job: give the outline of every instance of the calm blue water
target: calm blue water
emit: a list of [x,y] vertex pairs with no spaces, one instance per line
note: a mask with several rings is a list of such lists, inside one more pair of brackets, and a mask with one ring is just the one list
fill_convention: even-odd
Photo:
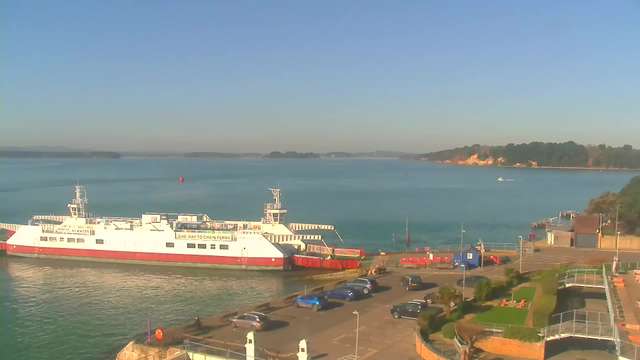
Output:
[[[180,212],[203,212],[216,219],[260,219],[264,202],[272,201],[267,188],[279,184],[283,190],[282,201],[289,211],[289,221],[334,224],[349,247],[392,250],[392,234],[396,233],[398,248],[404,248],[405,217],[409,216],[413,247],[460,242],[460,223],[464,222],[466,243],[475,243],[480,237],[487,242],[514,242],[518,235],[528,235],[530,221],[549,217],[563,210],[583,210],[589,199],[607,190],[619,191],[636,172],[496,168],[456,166],[391,160],[258,160],[158,159],[125,158],[118,160],[90,161],[68,160],[24,160],[2,159],[0,163],[0,221],[24,223],[34,214],[67,214],[66,205],[73,196],[73,185],[79,182],[87,187],[91,212],[97,215],[118,216],[136,216],[149,211]],[[57,359],[89,359],[110,357],[134,336],[146,333],[146,319],[151,319],[153,327],[182,322],[196,315],[205,316],[244,304],[254,303],[297,290],[304,284],[288,281],[285,274],[117,265],[74,262],[3,258],[1,262],[1,339],[0,356],[4,359],[41,358],[53,353]],[[517,179],[513,182],[496,182],[501,177]],[[328,233],[329,242],[337,242],[335,235]]]

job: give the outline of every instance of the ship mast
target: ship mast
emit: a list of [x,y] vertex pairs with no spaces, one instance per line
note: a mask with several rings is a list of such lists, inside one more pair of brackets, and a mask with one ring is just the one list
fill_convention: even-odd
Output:
[[265,204],[265,208],[264,212],[266,216],[263,219],[263,223],[274,224],[280,224],[284,223],[285,218],[287,210],[283,208],[280,200],[281,194],[281,188],[270,188],[269,190],[271,191],[274,199],[274,203],[269,203]]
[[86,211],[88,206],[88,200],[86,195],[86,191],[84,187],[85,186],[77,185],[75,187],[75,197],[72,201],[68,206],[72,218],[86,218],[87,213]]

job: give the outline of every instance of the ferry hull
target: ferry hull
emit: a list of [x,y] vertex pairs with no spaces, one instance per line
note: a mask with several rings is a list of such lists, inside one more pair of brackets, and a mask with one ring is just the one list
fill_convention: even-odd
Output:
[[250,257],[246,258],[204,255],[175,254],[119,251],[40,247],[7,244],[7,255],[32,258],[46,258],[53,259],[118,263],[126,263],[152,265],[209,268],[253,270],[274,270],[279,271],[291,269],[291,258],[268,258]]

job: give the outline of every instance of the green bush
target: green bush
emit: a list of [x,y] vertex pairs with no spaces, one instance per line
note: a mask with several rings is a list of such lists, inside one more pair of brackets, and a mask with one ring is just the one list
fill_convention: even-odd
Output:
[[432,332],[436,325],[436,318],[437,314],[435,312],[431,311],[427,311],[425,312],[421,312],[419,316],[417,321],[418,325],[423,333],[428,333]]
[[503,280],[500,280],[492,282],[492,288],[491,292],[493,297],[497,297],[502,295],[506,292],[507,286],[506,282]]
[[[536,329],[531,328],[519,327],[509,327],[504,331],[503,336],[504,338],[513,339],[519,340],[525,342],[540,342],[540,337]],[[444,336],[444,330],[443,333]]]
[[519,281],[521,280],[521,276],[520,272],[512,268],[505,268],[504,271],[505,280],[507,285],[512,287],[518,285]]
[[550,316],[556,307],[557,299],[557,295],[551,295],[543,294],[537,298],[533,305],[532,312],[533,310],[533,327],[545,327],[549,325]]
[[455,330],[456,324],[455,322],[452,322],[445,324],[442,329],[442,336],[448,339],[453,339],[455,336]]
[[492,298],[492,284],[490,279],[484,279],[477,282],[475,287],[474,296],[477,302],[484,302]]

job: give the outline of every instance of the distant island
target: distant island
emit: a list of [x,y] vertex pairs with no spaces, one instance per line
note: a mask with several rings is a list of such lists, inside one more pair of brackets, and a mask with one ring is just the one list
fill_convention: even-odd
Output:
[[640,169],[640,150],[633,149],[631,145],[625,145],[621,147],[611,147],[604,144],[598,145],[581,145],[571,141],[563,143],[549,143],[535,142],[519,144],[509,144],[505,146],[489,146],[477,144],[470,146],[422,154],[401,157],[401,159],[409,159],[429,161],[439,163],[492,166],[531,167],[578,168],[617,169]]
[[284,153],[277,151],[272,152],[262,157],[268,159],[317,159],[322,158],[320,154],[310,152],[304,153],[299,153],[295,151],[288,151]]
[[116,152],[96,151],[36,151],[14,150],[1,149],[0,152],[0,157],[9,158],[57,158],[80,159],[121,159],[121,154]]
[[191,158],[218,158],[222,159],[239,158],[258,158],[264,155],[257,153],[233,153],[211,152],[191,152],[184,154],[184,157]]

